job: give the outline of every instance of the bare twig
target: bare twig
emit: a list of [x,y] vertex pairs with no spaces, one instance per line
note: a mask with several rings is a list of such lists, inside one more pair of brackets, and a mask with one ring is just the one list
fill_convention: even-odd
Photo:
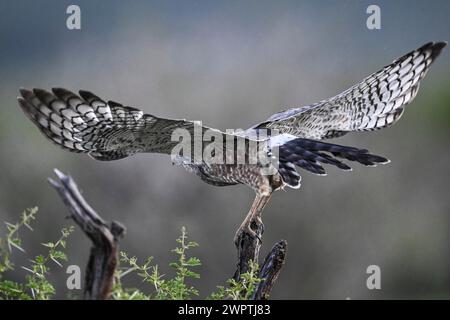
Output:
[[[83,197],[74,180],[69,176],[55,169],[59,182],[49,178],[50,183],[58,192],[70,212],[70,216],[80,227],[93,243],[86,271],[84,295],[85,299],[93,300],[108,299],[111,293],[114,281],[114,274],[118,260],[118,242],[126,230],[119,222],[112,222],[110,226],[93,210]],[[252,299],[259,300],[268,298],[285,260],[287,243],[284,239],[274,245],[261,266],[258,277],[262,279],[253,293]],[[250,261],[258,263],[262,235],[264,231],[264,225],[260,219],[254,219],[251,223],[251,227],[255,234],[243,233],[239,236],[236,243],[238,255],[237,269],[234,276],[235,281],[240,281],[242,274],[250,270]]]
[[114,281],[114,272],[116,268],[118,259],[118,242],[125,232],[125,228],[119,222],[112,222],[110,226],[91,208],[81,194],[74,180],[70,177],[55,169],[59,182],[49,178],[49,182],[58,192],[70,212],[70,216],[91,240],[93,245],[87,267],[85,281],[84,298],[90,300],[97,300],[108,299],[110,295]]

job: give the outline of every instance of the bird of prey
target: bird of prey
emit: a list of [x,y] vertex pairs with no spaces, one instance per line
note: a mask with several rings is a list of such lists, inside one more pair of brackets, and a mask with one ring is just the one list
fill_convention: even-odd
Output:
[[[344,170],[352,169],[344,161],[358,162],[366,166],[388,163],[388,159],[370,153],[364,149],[339,145],[321,141],[342,136],[352,131],[372,131],[390,126],[402,116],[405,108],[417,95],[420,82],[447,42],[430,42],[403,56],[336,96],[307,106],[291,108],[273,115],[266,120],[246,130],[231,133],[209,128],[193,121],[166,119],[147,114],[138,109],[102,99],[88,91],[79,91],[78,95],[61,88],[53,88],[51,92],[40,89],[27,90],[21,89],[18,101],[23,111],[48,139],[67,150],[74,152],[86,153],[97,160],[117,160],[141,152],[171,154],[174,162],[194,173],[207,183],[217,186],[244,184],[255,190],[256,196],[249,212],[237,232],[235,240],[244,233],[256,237],[251,221],[260,221],[260,216],[272,193],[285,187],[299,188],[301,178],[296,167],[321,175],[326,174],[322,164],[335,166]],[[188,144],[195,149],[198,142],[202,153],[211,149],[209,160],[198,158],[191,152],[181,154],[173,151],[179,142],[172,137],[176,130],[183,130],[192,136],[199,132],[201,137],[207,134],[215,138],[208,141],[195,139]],[[267,162],[250,156],[249,148],[236,148],[237,144],[247,146],[256,141],[260,150],[272,160]],[[209,161],[216,156],[223,161]],[[259,135],[263,132],[269,131],[269,135]],[[229,144],[224,141],[234,142]]]

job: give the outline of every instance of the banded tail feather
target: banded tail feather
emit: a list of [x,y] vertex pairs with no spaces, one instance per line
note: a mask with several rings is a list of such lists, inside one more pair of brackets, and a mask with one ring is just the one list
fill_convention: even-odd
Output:
[[288,141],[279,146],[279,171],[285,183],[291,187],[296,188],[300,187],[300,176],[294,167],[297,166],[303,169],[318,175],[326,175],[326,171],[322,165],[324,164],[331,165],[343,170],[348,171],[353,170],[342,160],[346,160],[359,163],[366,166],[375,166],[378,164],[387,164],[389,160],[381,156],[371,154],[368,150],[317,141],[308,139],[297,138]]

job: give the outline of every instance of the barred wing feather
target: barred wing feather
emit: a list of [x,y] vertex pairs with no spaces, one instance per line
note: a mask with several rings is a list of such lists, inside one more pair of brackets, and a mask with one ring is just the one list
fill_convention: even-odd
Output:
[[273,115],[263,123],[258,124],[253,128],[264,128],[277,129],[282,133],[288,133],[302,138],[323,139],[337,137],[351,131],[365,131],[383,128],[391,125],[397,121],[404,111],[404,107],[414,99],[418,91],[420,82],[424,77],[435,59],[446,45],[445,42],[431,42],[399,58],[379,71],[369,76],[362,81],[336,96],[312,105],[298,108],[292,108]]
[[106,102],[89,91],[80,91],[79,96],[63,88],[53,88],[51,92],[40,89],[28,90],[20,89],[21,96],[17,98],[23,110],[45,136],[58,145],[73,152],[82,152],[87,153],[98,160],[114,160],[124,158],[139,152],[145,152],[170,154],[178,141],[172,141],[172,133],[177,129],[186,129],[193,138],[195,129],[202,133],[207,130],[212,130],[226,141],[226,134],[217,130],[206,127],[191,121],[159,118],[148,114],[144,114],[141,110],[111,101]]

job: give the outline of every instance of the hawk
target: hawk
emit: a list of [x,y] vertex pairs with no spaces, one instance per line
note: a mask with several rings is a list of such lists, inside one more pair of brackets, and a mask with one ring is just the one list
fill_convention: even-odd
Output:
[[[51,92],[40,89],[27,90],[21,89],[18,101],[23,111],[47,138],[63,148],[73,152],[86,153],[95,159],[107,161],[125,158],[139,152],[168,154],[173,156],[173,162],[194,173],[207,183],[217,186],[244,184],[252,188],[257,194],[249,212],[237,232],[235,240],[243,233],[256,236],[251,226],[252,221],[259,220],[263,209],[274,191],[287,187],[299,188],[301,178],[296,167],[321,175],[325,174],[324,164],[334,166],[344,170],[352,170],[345,160],[368,166],[387,163],[388,159],[370,153],[365,149],[334,144],[322,140],[340,137],[350,132],[376,130],[390,126],[400,119],[406,107],[417,95],[420,82],[447,43],[443,42],[430,42],[403,56],[336,96],[307,106],[291,108],[276,114],[244,131],[229,133],[206,127],[194,121],[166,119],[143,113],[141,110],[112,101],[106,101],[88,91],[79,91],[78,95],[62,88],[53,88]],[[200,141],[200,151],[204,152],[213,145],[219,146],[210,154],[225,161],[209,161],[196,159],[192,153],[174,155],[173,151],[179,142],[172,137],[176,130],[183,130],[193,136],[199,132],[201,136],[208,133],[215,137],[207,143]],[[249,148],[236,148],[237,144],[247,146],[257,142],[260,151],[273,161],[262,161],[259,157],[252,163]],[[235,161],[240,156],[248,161]],[[266,131],[271,134],[262,137],[261,133]],[[195,149],[196,139],[191,143]],[[231,146],[224,141],[233,141]]]

